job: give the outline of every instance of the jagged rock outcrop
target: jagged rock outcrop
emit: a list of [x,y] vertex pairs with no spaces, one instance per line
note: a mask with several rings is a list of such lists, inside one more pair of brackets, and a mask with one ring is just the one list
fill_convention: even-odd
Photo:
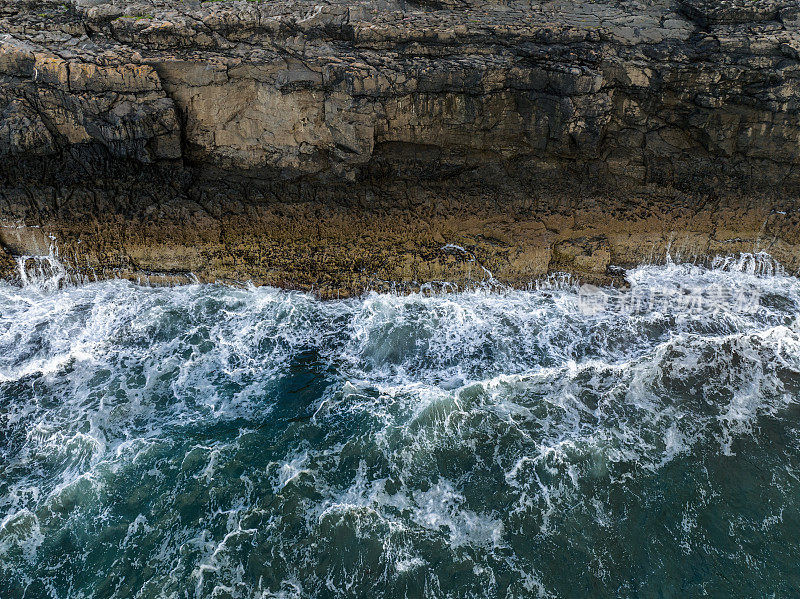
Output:
[[800,267],[797,203],[800,190],[800,5],[797,0],[710,0],[506,2],[485,0],[237,1],[126,0],[0,1],[0,231],[0,241],[10,254],[38,252],[51,236],[74,269],[102,276],[193,273],[203,279],[244,280],[317,290],[326,295],[356,292],[376,284],[480,280],[489,271],[503,281],[520,284],[553,271],[568,271],[596,281],[615,277],[615,267],[663,257],[666,248],[695,257],[766,248],[793,270]]

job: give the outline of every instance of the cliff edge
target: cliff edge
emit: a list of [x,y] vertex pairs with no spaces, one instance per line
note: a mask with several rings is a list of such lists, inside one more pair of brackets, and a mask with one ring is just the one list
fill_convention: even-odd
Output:
[[15,256],[44,255],[56,246],[61,260],[77,273],[99,277],[120,276],[162,282],[189,280],[248,281],[316,291],[326,297],[397,285],[412,289],[428,283],[467,283],[492,277],[514,286],[562,270],[597,283],[615,279],[620,268],[674,254],[695,259],[765,249],[792,271],[800,268],[800,8],[798,0],[585,0],[530,2],[479,0],[238,1],[152,0],[0,0],[0,275],[14,277]]

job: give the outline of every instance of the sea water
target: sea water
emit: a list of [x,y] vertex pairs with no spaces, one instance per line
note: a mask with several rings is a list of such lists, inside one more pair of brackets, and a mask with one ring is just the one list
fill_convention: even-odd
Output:
[[396,295],[372,293],[356,299],[323,302],[303,293],[215,285],[151,288],[117,280],[68,286],[57,267],[19,287],[0,283],[0,598],[312,597],[789,597],[800,591],[800,283],[762,254],[702,266],[668,263],[631,269],[624,289],[583,288],[563,278],[517,291],[492,286],[457,293]]

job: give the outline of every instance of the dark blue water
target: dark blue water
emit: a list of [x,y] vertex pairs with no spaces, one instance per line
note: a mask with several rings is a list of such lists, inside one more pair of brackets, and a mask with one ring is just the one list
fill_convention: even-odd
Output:
[[114,281],[59,288],[52,280],[31,281],[24,289],[0,284],[0,597],[215,597],[796,597],[800,571],[800,281],[779,271],[765,256],[747,256],[708,268],[683,265],[641,267],[628,273],[631,290],[603,292],[559,283],[526,291],[481,290],[457,294],[396,296],[374,294],[354,300],[322,302],[298,293],[207,285],[155,289]]

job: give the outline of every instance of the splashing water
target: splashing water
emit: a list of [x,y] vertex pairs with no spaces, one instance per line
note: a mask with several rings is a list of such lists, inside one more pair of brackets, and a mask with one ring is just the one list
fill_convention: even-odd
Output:
[[[374,294],[358,299],[322,302],[299,293],[207,285],[152,289],[116,280],[70,287],[39,283],[22,288],[0,284],[0,597],[492,597],[789,596],[800,587],[796,556],[800,554],[800,285],[763,256],[745,256],[704,267],[675,264],[642,267],[628,272],[629,290],[604,290],[610,299],[601,310],[582,310],[580,288],[565,282],[519,291],[397,296]],[[683,297],[707,297],[714,288],[728,292],[710,308],[680,301]],[[745,307],[730,299],[744,295],[757,298]],[[665,298],[649,305],[629,298]]]
[[41,291],[54,291],[69,282],[67,269],[58,259],[57,255],[51,247],[50,254],[41,256],[16,256],[17,271],[21,284],[25,287],[35,287]]

